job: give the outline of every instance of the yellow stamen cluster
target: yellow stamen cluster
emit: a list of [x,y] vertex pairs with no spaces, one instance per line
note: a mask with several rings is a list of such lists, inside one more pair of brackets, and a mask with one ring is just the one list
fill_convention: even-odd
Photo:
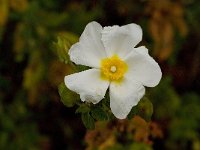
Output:
[[127,64],[123,61],[116,55],[113,56],[109,58],[106,58],[101,60],[101,73],[103,78],[106,79],[110,80],[111,81],[117,81],[121,80],[128,69],[128,68]]

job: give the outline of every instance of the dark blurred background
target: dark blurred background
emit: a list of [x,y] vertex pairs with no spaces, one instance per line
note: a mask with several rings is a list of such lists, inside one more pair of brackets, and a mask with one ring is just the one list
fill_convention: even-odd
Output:
[[[90,149],[128,149],[149,150],[154,149],[161,150],[190,150],[200,150],[200,57],[200,0],[194,0],[98,0],[0,0],[0,149],[14,150],[36,150],[71,149],[69,150]],[[152,123],[157,130],[153,131],[148,137],[148,141],[143,140],[138,136],[136,132],[131,133],[132,141],[127,143],[125,136],[130,136],[130,133],[122,134],[121,138],[116,138],[117,133],[108,131],[110,127],[100,128],[99,131],[87,131],[81,122],[80,115],[75,113],[75,107],[69,108],[65,107],[60,100],[57,87],[63,80],[65,75],[70,73],[70,67],[58,59],[56,50],[53,44],[58,36],[62,35],[67,36],[70,41],[77,41],[86,24],[94,20],[98,22],[103,26],[114,25],[123,25],[134,22],[140,25],[143,30],[143,41],[138,45],[144,45],[148,48],[150,53],[159,63],[163,73],[163,77],[160,83],[157,87],[151,89],[147,89],[147,95],[153,104],[154,108]],[[134,121],[141,123],[141,120],[136,118]],[[115,125],[121,127],[122,125],[118,123]],[[94,140],[99,137],[98,141]],[[109,136],[101,136],[105,134]]]

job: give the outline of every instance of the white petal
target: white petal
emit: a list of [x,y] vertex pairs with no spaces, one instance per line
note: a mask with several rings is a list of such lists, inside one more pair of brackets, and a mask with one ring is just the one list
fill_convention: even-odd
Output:
[[115,54],[119,55],[120,58],[124,58],[142,39],[142,30],[140,26],[133,23],[124,26],[118,27],[120,26],[104,27],[104,28],[102,32],[102,39],[106,52],[109,57]]
[[125,59],[126,64],[127,62],[128,67],[128,71],[125,75],[126,77],[139,82],[143,84],[144,86],[153,87],[157,85],[160,81],[162,76],[162,73],[160,68],[157,62],[148,54],[148,50],[143,46],[142,46],[138,48],[134,48],[134,49]]
[[110,84],[110,106],[113,113],[118,119],[125,119],[131,110],[133,106],[137,105],[139,101],[143,96],[145,92],[145,89],[143,85],[137,82],[129,80],[125,78],[121,83],[117,83],[113,82]]
[[148,54],[148,50],[145,46],[141,46],[137,48],[134,48],[135,51],[141,54],[146,55],[150,55]]
[[70,48],[69,53],[71,61],[75,62],[74,63],[92,67],[97,68],[101,67],[100,66],[100,61],[101,59],[106,57],[106,53],[102,42],[101,39],[101,35],[102,29],[101,25],[96,22],[91,22],[86,26],[84,31],[81,36],[79,42],[75,44]]
[[82,101],[92,102],[94,104],[98,103],[98,102],[104,98],[106,91],[109,85],[109,82],[101,79],[100,72],[100,70],[98,69],[91,69],[84,71],[66,76],[65,77],[64,82],[65,80],[65,85],[71,90],[79,94]]

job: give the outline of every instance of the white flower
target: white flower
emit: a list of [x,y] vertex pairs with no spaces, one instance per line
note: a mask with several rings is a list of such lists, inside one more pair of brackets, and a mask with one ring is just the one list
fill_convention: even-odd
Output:
[[91,22],[86,26],[84,31],[81,36],[79,42],[73,45],[69,51],[70,58],[74,63],[91,67],[93,68],[91,69],[66,76],[64,80],[66,85],[70,90],[74,91],[79,94],[82,101],[91,102],[95,104],[103,99],[108,88],[109,88],[110,102],[110,106],[113,113],[117,118],[122,119],[126,118],[132,107],[138,104],[139,100],[143,97],[145,90],[144,86],[150,87],[154,87],[158,84],[160,80],[162,75],[160,67],[148,53],[148,49],[143,46],[137,48],[133,48],[142,40],[142,31],[141,27],[135,24],[130,24],[123,26],[102,27],[99,23],[95,22]]

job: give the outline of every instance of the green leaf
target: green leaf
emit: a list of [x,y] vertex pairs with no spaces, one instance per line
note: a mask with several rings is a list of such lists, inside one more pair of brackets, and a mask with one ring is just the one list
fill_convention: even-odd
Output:
[[127,119],[132,119],[134,116],[138,114],[138,107],[136,106],[134,106],[131,110],[127,117],[129,118]]
[[91,112],[93,118],[97,120],[102,121],[108,120],[108,115],[102,108],[98,107],[94,107]]
[[76,68],[78,71],[79,72],[90,69],[92,68],[87,66],[81,65],[76,65]]
[[66,64],[69,63],[70,59],[69,60],[68,50],[70,49],[71,45],[78,41],[78,37],[74,34],[72,33],[66,32],[64,35],[60,36],[57,37],[57,42],[55,42],[53,43],[56,49],[58,57],[60,61],[66,63]]
[[151,146],[147,144],[143,143],[135,142],[136,143],[132,143],[129,147],[130,150],[152,150]]
[[87,129],[94,129],[95,127],[95,122],[91,115],[88,113],[90,112],[86,113],[82,113],[81,115],[82,121],[84,125]]
[[153,105],[149,99],[145,97],[146,98],[141,99],[141,100],[138,104],[138,115],[140,116],[147,121],[150,121],[153,113]]
[[88,107],[86,104],[83,104],[81,105],[80,106],[76,111],[75,113],[86,113],[90,111],[89,105]]
[[153,106],[151,102],[148,98],[144,97],[146,98],[141,99],[137,106],[133,107],[131,111],[128,115],[128,119],[132,119],[135,115],[138,115],[147,121],[150,121],[151,119],[152,113],[153,115]]
[[56,49],[57,53],[57,55],[59,59],[61,62],[65,62],[67,64],[69,61],[69,57],[68,52],[70,45],[70,43],[63,37],[57,37],[57,42],[55,42],[53,43]]
[[79,96],[74,92],[68,89],[64,83],[61,83],[58,87],[58,91],[61,98],[61,100],[64,105],[68,107],[70,107],[74,106],[79,99]]

